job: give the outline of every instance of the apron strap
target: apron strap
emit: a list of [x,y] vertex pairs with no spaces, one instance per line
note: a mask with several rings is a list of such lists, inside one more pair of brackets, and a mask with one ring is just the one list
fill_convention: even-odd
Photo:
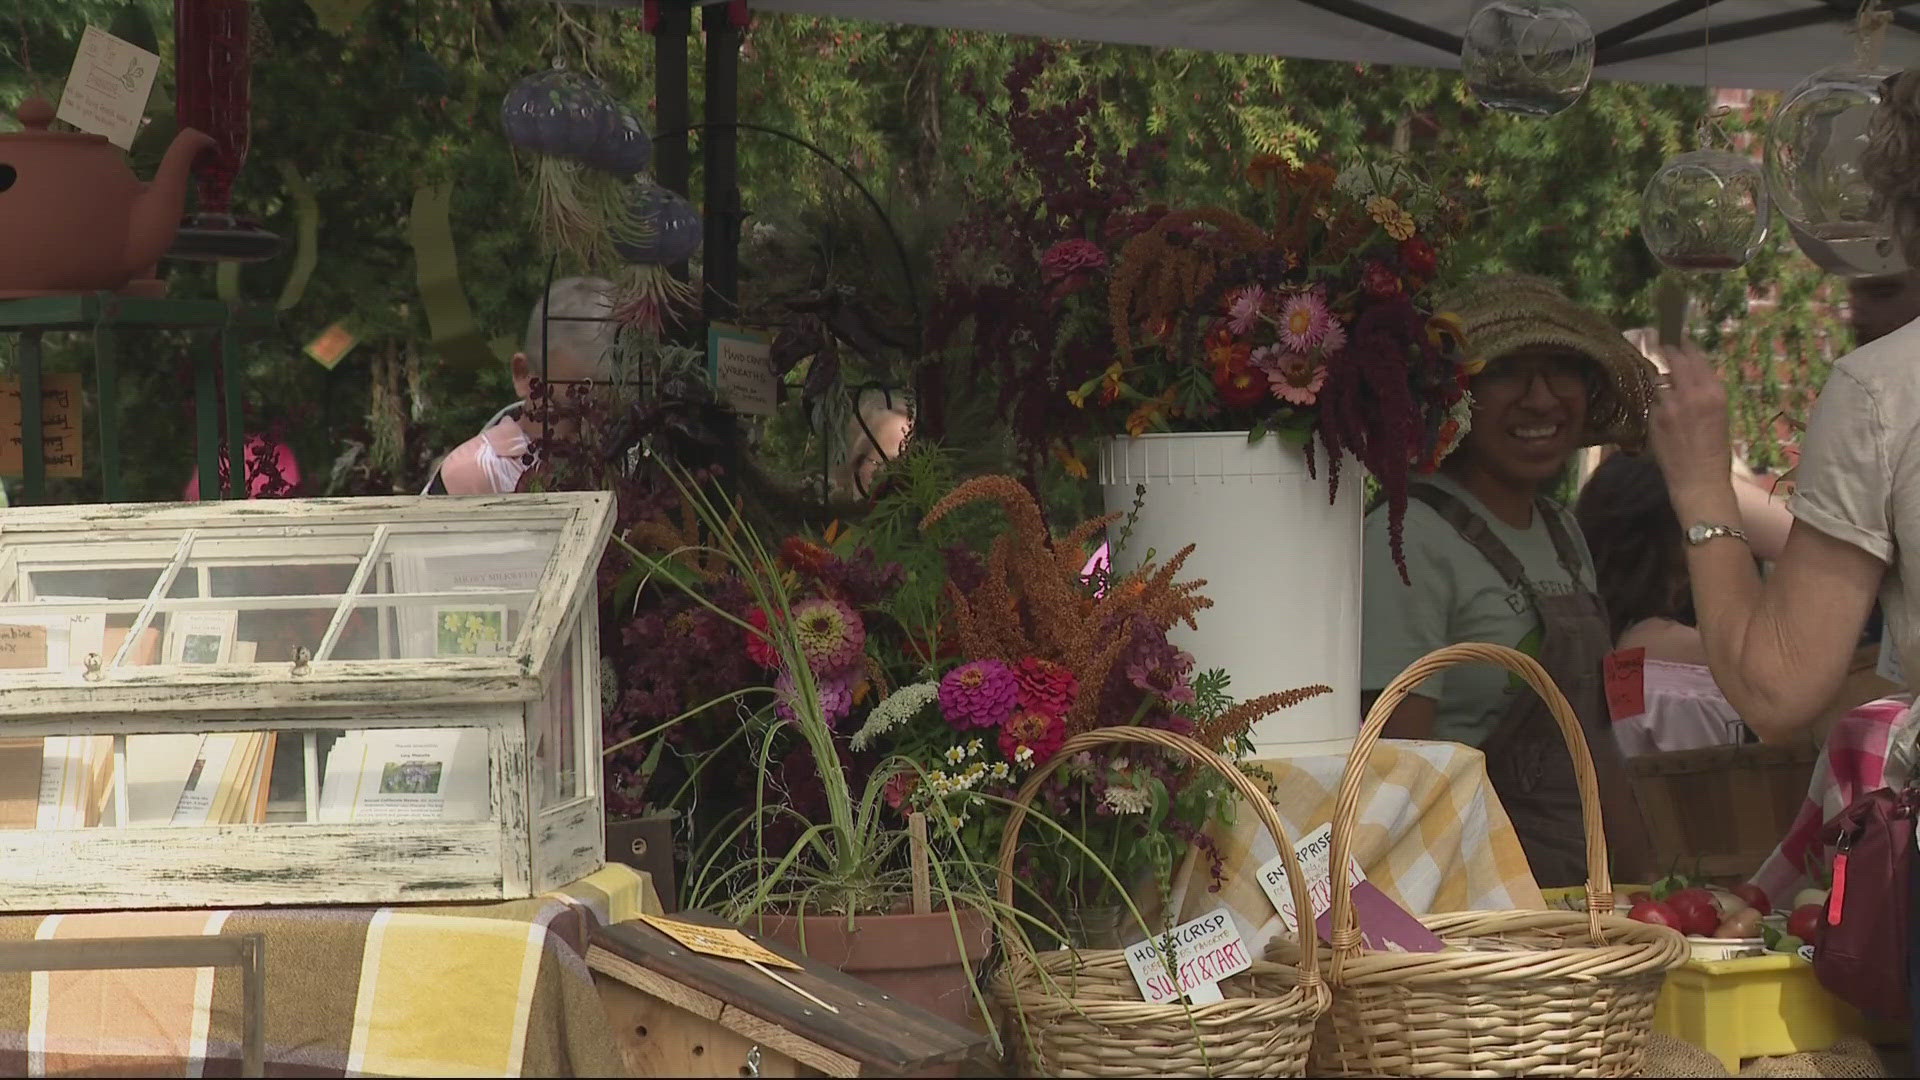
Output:
[[1426,504],[1451,526],[1501,574],[1509,588],[1531,595],[1533,591],[1520,561],[1494,533],[1488,523],[1451,492],[1430,484],[1416,483],[1409,487],[1409,496]]
[[1537,503],[1535,512],[1541,515],[1560,564],[1576,588],[1585,588],[1580,570],[1583,564],[1578,550],[1568,531],[1557,507],[1541,498]]

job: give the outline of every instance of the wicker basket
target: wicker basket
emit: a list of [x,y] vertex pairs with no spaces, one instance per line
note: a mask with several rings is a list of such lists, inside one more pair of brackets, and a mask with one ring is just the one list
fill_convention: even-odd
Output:
[[1747,881],[1762,865],[1793,826],[1806,799],[1821,748],[1807,741],[1788,745],[1749,744],[1652,753],[1627,759],[1653,839],[1654,866],[1661,872],[1674,868],[1725,886]]
[[[1003,933],[1002,941],[1013,943],[1006,961],[990,983],[995,1002],[1008,1015],[1007,1030],[1021,1069],[1013,1075],[1072,1077],[1302,1076],[1317,1022],[1328,1006],[1329,994],[1318,973],[1318,957],[1308,956],[1303,968],[1264,960],[1219,984],[1225,1001],[1202,1005],[1145,1003],[1122,950],[1064,949],[1037,953],[1017,931]],[[1027,811],[1043,780],[1075,753],[1115,743],[1136,743],[1182,753],[1225,776],[1270,830],[1286,862],[1297,911],[1310,911],[1305,879],[1269,798],[1233,766],[1195,741],[1160,729],[1108,728],[1075,736],[1029,778],[1016,797],[1000,850],[999,898],[1003,907],[1012,905],[1017,842]]]
[[[1495,644],[1446,646],[1414,663],[1383,691],[1371,710],[1350,756],[1336,802],[1330,859],[1333,872],[1333,943],[1329,963],[1335,1002],[1316,1033],[1311,1072],[1317,1076],[1630,1076],[1639,1074],[1665,974],[1688,960],[1687,940],[1674,931],[1612,915],[1612,890],[1592,762],[1578,721],[1567,701],[1536,660]],[[1521,676],[1545,699],[1571,748],[1583,810],[1589,870],[1587,911],[1486,911],[1424,916],[1422,922],[1451,947],[1440,953],[1369,953],[1360,942],[1345,871],[1353,837],[1361,780],[1385,722],[1408,693],[1440,670],[1468,662],[1491,663]]]

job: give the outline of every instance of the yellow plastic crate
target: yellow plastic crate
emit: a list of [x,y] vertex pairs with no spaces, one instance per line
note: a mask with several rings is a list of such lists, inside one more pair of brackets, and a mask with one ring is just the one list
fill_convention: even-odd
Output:
[[1871,1023],[1858,1011],[1821,987],[1810,963],[1790,954],[1769,955],[1714,961],[1692,961],[1670,973],[1656,1007],[1655,1030],[1708,1050],[1733,1072],[1738,1072],[1742,1059],[1828,1049],[1845,1036],[1860,1035],[1878,1042],[1901,1041],[1900,1031]]

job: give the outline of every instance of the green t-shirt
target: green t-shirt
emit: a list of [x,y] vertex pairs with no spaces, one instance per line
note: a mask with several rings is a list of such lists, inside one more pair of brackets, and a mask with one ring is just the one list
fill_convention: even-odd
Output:
[[[1441,646],[1468,641],[1502,644],[1537,657],[1542,628],[1526,593],[1509,587],[1494,567],[1429,505],[1410,499],[1403,526],[1404,552],[1411,586],[1402,582],[1390,553],[1387,508],[1379,507],[1366,518],[1363,563],[1362,687],[1369,692],[1379,691],[1414,660]],[[1514,676],[1484,664],[1452,668],[1430,679],[1415,692],[1436,700],[1435,738],[1478,746],[1490,735],[1516,694],[1532,693]],[[1422,478],[1462,499],[1473,512],[1487,520],[1494,535],[1515,554],[1537,591],[1547,594],[1591,588],[1594,576],[1590,554],[1571,515],[1554,506],[1579,550],[1581,579],[1575,583],[1562,568],[1543,520],[1536,514],[1529,530],[1515,530],[1492,515],[1473,495],[1446,476]]]

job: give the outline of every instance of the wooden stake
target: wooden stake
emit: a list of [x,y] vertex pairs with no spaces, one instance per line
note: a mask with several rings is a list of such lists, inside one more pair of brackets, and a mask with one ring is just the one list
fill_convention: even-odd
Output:
[[756,970],[817,1005],[837,1015],[840,1011],[837,1007],[823,1000],[758,962],[750,959],[744,961]]
[[912,812],[908,817],[913,908],[915,914],[930,914],[931,907],[928,833],[925,814],[921,812]]

